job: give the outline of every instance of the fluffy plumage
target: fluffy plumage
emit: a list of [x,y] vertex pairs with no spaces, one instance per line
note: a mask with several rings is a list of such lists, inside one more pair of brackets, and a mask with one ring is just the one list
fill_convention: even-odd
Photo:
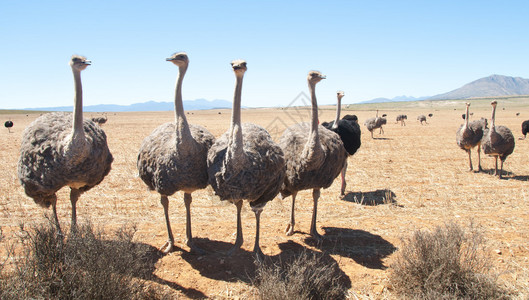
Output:
[[318,109],[315,88],[316,83],[325,78],[320,72],[310,71],[307,78],[312,102],[311,122],[293,125],[285,130],[280,139],[279,144],[285,153],[286,169],[286,176],[280,191],[283,198],[292,195],[291,217],[287,229],[287,235],[292,235],[294,231],[295,219],[295,201],[298,190],[313,189],[313,212],[310,230],[311,236],[316,239],[322,239],[316,229],[317,207],[320,194],[320,189],[329,187],[344,167],[347,157],[347,153],[341,139],[336,133],[318,125],[317,114]]
[[168,242],[161,248],[165,254],[173,250],[174,240],[168,214],[168,197],[179,191],[184,191],[184,201],[186,208],[186,232],[187,244],[192,251],[203,253],[205,252],[194,244],[191,229],[191,216],[190,207],[192,200],[191,194],[196,190],[205,188],[208,184],[207,165],[207,153],[214,141],[214,136],[201,126],[189,124],[184,113],[182,97],[182,84],[189,62],[187,53],[179,52],[166,59],[179,67],[179,74],[176,81],[175,102],[175,122],[163,124],[157,128],[148,136],[144,139],[140,148],[137,161],[137,166],[140,177],[149,189],[157,191],[160,195],[166,221],[168,236]]
[[57,197],[55,193],[64,186],[71,187],[70,198],[72,206],[72,229],[76,228],[76,202],[81,194],[99,184],[110,171],[113,158],[108,147],[105,132],[91,120],[83,120],[82,109],[82,87],[80,74],[90,63],[85,57],[73,55],[70,61],[75,82],[74,114],[61,112],[45,114],[35,120],[24,130],[21,143],[20,157],[18,163],[18,177],[27,195],[33,198],[36,203],[45,207],[52,206],[56,223],[60,231],[56,208]]
[[[365,121],[364,124],[368,130],[371,134],[372,139],[373,137],[373,130],[379,128],[380,128],[380,133],[382,133],[384,132],[382,126],[386,124],[387,123],[387,119],[383,117],[373,117],[375,118],[370,118]],[[378,110],[377,113],[378,115]]]
[[[500,179],[503,171],[503,164],[506,159],[513,151],[515,147],[515,140],[513,135],[509,128],[500,125],[498,126],[495,125],[495,112],[497,103],[495,100],[491,102],[492,107],[491,128],[486,130],[485,131],[481,142],[484,153],[495,158],[495,175],[498,175]],[[501,167],[500,172],[498,172],[498,157],[501,161]]]
[[478,170],[482,171],[480,160],[481,138],[482,140],[484,131],[487,127],[487,120],[483,118],[470,122],[468,117],[469,115],[469,111],[470,103],[466,103],[465,123],[461,125],[456,134],[456,141],[458,145],[461,149],[466,151],[469,157],[469,171],[473,171],[473,167],[471,157],[471,149],[477,146],[478,158]]
[[527,134],[529,131],[529,120],[526,120],[522,122],[521,127],[522,134],[524,135],[523,139],[525,139]]
[[72,113],[62,112],[56,112],[43,115],[34,121],[24,130],[18,166],[18,175],[21,183],[25,190],[26,194],[34,199],[36,203],[44,207],[49,207],[52,199],[56,199],[55,193],[64,186],[75,186],[82,192],[87,191],[99,184],[110,171],[113,158],[108,148],[106,135],[102,129],[90,120],[83,120],[83,126],[87,143],[82,155],[75,155],[69,149],[72,124]]
[[243,242],[241,219],[241,208],[244,199],[248,202],[255,214],[256,220],[256,234],[253,252],[259,256],[263,255],[259,246],[260,216],[264,206],[277,195],[285,174],[285,163],[282,149],[274,143],[268,132],[263,128],[257,125],[249,123],[241,124],[241,98],[243,78],[248,66],[244,60],[236,60],[231,63],[236,77],[236,83],[230,128],[227,132],[215,141],[208,153],[207,163],[208,167],[209,182],[221,200],[227,200],[235,204],[237,208],[237,236],[234,246],[230,249],[229,254],[240,248]]

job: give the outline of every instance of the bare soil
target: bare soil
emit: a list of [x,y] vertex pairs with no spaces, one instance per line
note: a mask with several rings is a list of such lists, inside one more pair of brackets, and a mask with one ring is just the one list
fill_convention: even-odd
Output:
[[[521,299],[529,296],[529,156],[529,140],[520,140],[522,120],[529,119],[529,107],[527,99],[499,100],[496,123],[510,127],[516,138],[516,148],[504,165],[504,180],[493,176],[494,160],[482,154],[483,173],[468,172],[468,156],[455,143],[455,132],[463,122],[464,101],[452,101],[351,106],[341,114],[356,114],[361,122],[375,115],[374,108],[381,108],[379,114],[388,113],[384,134],[374,133],[374,140],[362,124],[362,147],[348,161],[346,197],[340,198],[340,179],[329,188],[322,191],[318,211],[318,230],[326,239],[321,245],[312,242],[308,234],[313,205],[311,191],[300,191],[296,205],[296,234],[287,237],[284,232],[289,218],[291,199],[276,199],[268,203],[261,216],[261,248],[269,260],[284,260],[302,251],[320,252],[338,263],[351,298],[392,298],[387,282],[389,268],[402,240],[416,230],[431,228],[452,221],[465,226],[472,222],[485,234],[488,255],[493,261],[493,272],[500,274],[500,281],[515,290]],[[212,252],[202,256],[190,253],[185,243],[185,210],[182,192],[170,197],[170,214],[177,250],[167,255],[159,255],[153,264],[154,284],[182,298],[212,298],[223,299],[254,298],[258,294],[251,284],[255,269],[252,253],[255,231],[255,217],[247,204],[243,205],[243,228],[245,241],[240,251],[229,258],[222,254],[235,241],[236,211],[234,206],[217,198],[210,188],[193,193],[192,214],[193,233],[201,247]],[[101,184],[81,196],[77,206],[78,222],[88,221],[109,231],[128,223],[137,225],[136,242],[151,245],[154,254],[168,239],[159,194],[149,191],[137,175],[136,158],[141,141],[159,125],[174,120],[174,112],[143,112],[139,113],[109,113],[107,123],[102,125],[107,135],[110,149],[115,159],[110,173]],[[30,225],[47,221],[43,215],[52,212],[36,205],[24,192],[18,181],[16,168],[23,129],[40,114],[3,114],[5,120],[10,118],[15,124],[10,133],[4,128],[0,133],[0,223],[5,237],[4,244],[15,238],[21,224]],[[286,127],[302,120],[308,121],[308,109],[245,109],[242,114],[243,121],[256,123],[268,129],[276,140]],[[217,137],[229,128],[230,110],[187,111],[188,122],[203,125]],[[69,226],[71,213],[68,188],[58,192],[58,215],[64,226]],[[473,119],[490,116],[490,100],[472,100]],[[320,121],[333,120],[335,113],[333,107],[320,107]],[[417,115],[433,113],[426,126],[415,120]],[[397,114],[408,114],[406,127],[395,123]],[[477,154],[473,151],[473,162],[477,169]],[[93,113],[84,113],[87,118],[98,115]]]

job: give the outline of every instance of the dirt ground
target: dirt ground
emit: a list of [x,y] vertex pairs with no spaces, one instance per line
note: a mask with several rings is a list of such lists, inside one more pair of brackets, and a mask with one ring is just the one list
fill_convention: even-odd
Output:
[[[284,232],[289,218],[291,198],[273,200],[267,204],[261,216],[261,245],[263,253],[271,260],[285,259],[301,251],[320,252],[338,263],[351,297],[365,299],[392,298],[387,286],[389,268],[403,239],[419,229],[431,228],[452,221],[465,226],[472,222],[485,234],[487,251],[502,282],[521,293],[520,299],[529,296],[529,156],[529,140],[520,140],[522,120],[529,119],[529,99],[499,99],[496,124],[508,126],[516,137],[516,149],[506,160],[504,180],[492,176],[494,165],[492,158],[482,155],[483,173],[468,172],[468,155],[456,145],[455,132],[463,121],[461,117],[465,107],[463,101],[418,102],[404,104],[350,105],[342,114],[357,114],[362,130],[362,147],[348,161],[346,197],[340,198],[340,179],[321,193],[317,227],[326,240],[320,245],[312,243],[308,234],[312,211],[312,191],[303,191],[298,194],[296,206],[296,234],[287,237]],[[155,284],[182,298],[209,298],[226,299],[253,298],[257,294],[251,283],[254,267],[252,251],[255,234],[255,218],[247,203],[243,207],[244,245],[231,258],[221,255],[234,243],[236,228],[236,210],[233,204],[220,201],[209,188],[193,193],[192,214],[193,233],[200,246],[212,252],[201,256],[190,253],[185,243],[185,210],[182,192],[170,197],[170,214],[177,250],[159,258],[154,265]],[[106,229],[117,228],[125,224],[135,224],[138,230],[134,238],[137,243],[147,244],[156,250],[166,242],[167,234],[159,194],[149,191],[137,175],[136,158],[141,141],[159,125],[174,120],[174,112],[143,112],[139,113],[109,113],[107,123],[103,125],[114,160],[111,171],[101,184],[81,196],[76,209],[79,222],[88,221]],[[36,205],[24,192],[18,181],[16,168],[23,129],[40,114],[36,113],[24,114],[2,114],[4,120],[10,118],[15,124],[10,134],[7,129],[0,131],[0,223],[7,241],[15,236],[20,224],[30,225],[47,221],[43,215],[52,212]],[[242,121],[256,123],[268,129],[276,140],[286,127],[300,121],[308,121],[308,109],[290,107],[281,109],[247,109],[242,112]],[[230,109],[187,112],[188,122],[203,125],[217,137],[229,128]],[[381,114],[387,114],[388,122],[382,135],[376,131],[373,140],[363,124],[364,120],[374,116],[377,107]],[[65,226],[69,226],[71,210],[68,195],[69,189],[64,188],[58,192],[58,217]],[[490,116],[490,100],[472,100],[472,119]],[[320,121],[333,120],[335,113],[333,107],[320,107]],[[433,113],[426,126],[415,120],[417,115]],[[395,123],[396,114],[408,114],[406,127]],[[473,161],[477,167],[477,154],[473,151]],[[85,118],[99,115],[94,113],[85,113]]]

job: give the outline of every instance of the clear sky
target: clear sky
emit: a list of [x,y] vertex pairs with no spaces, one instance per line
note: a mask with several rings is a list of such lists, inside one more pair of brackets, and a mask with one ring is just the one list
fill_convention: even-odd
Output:
[[529,1],[375,1],[149,1],[45,1],[1,0],[0,5],[0,109],[73,105],[73,80],[68,62],[72,54],[82,54],[93,62],[83,73],[84,105],[107,104],[125,105],[147,101],[173,101],[177,67],[164,59],[177,51],[186,51],[191,61],[184,81],[183,100],[218,99],[232,100],[235,79],[229,63],[234,59],[246,59],[249,65],[243,82],[243,106],[286,106],[302,91],[307,92],[306,74],[311,70],[319,70],[328,77],[317,86],[318,103],[335,103],[335,92],[340,89],[346,92],[343,103],[353,103],[380,97],[392,98],[399,95],[429,96],[450,91],[476,79],[494,74],[529,78]]

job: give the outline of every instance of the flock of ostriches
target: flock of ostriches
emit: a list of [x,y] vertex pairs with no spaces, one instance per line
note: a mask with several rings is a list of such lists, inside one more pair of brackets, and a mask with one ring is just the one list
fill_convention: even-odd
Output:
[[[236,60],[231,63],[236,79],[233,106],[229,130],[217,139],[203,127],[187,123],[182,100],[182,84],[189,62],[187,53],[179,52],[166,59],[179,68],[175,91],[175,121],[161,125],[143,140],[138,154],[137,167],[140,177],[149,189],[159,193],[164,211],[169,241],[161,249],[166,253],[173,250],[175,241],[172,233],[168,211],[169,197],[178,191],[183,191],[186,210],[186,230],[187,244],[193,252],[206,253],[194,243],[191,228],[191,211],[192,193],[210,184],[220,199],[232,202],[237,207],[237,234],[234,246],[228,251],[228,255],[240,248],[243,242],[241,211],[243,200],[247,201],[255,214],[256,226],[254,253],[262,257],[259,242],[260,215],[266,203],[277,196],[292,197],[291,215],[286,231],[288,236],[294,234],[295,218],[295,202],[297,193],[302,190],[312,189],[313,199],[313,211],[309,234],[316,240],[322,239],[316,228],[317,210],[321,189],[329,187],[337,176],[341,174],[341,195],[345,193],[345,176],[348,156],[354,154],[361,145],[361,133],[357,117],[353,115],[347,115],[340,120],[341,99],[345,95],[341,90],[337,94],[338,101],[335,121],[319,125],[315,86],[326,77],[317,71],[310,71],[307,78],[312,104],[312,116],[310,122],[296,124],[286,129],[276,144],[264,128],[250,123],[241,124],[241,94],[244,75],[248,64],[243,60]],[[52,206],[56,226],[60,229],[56,208],[56,192],[64,186],[70,187],[71,215],[71,229],[76,229],[76,203],[82,193],[99,184],[110,171],[113,157],[109,150],[105,133],[98,124],[104,123],[107,119],[97,120],[83,119],[81,72],[91,64],[85,57],[74,55],[70,61],[75,83],[74,113],[56,112],[42,115],[30,124],[23,133],[18,169],[18,176],[26,194],[43,207]],[[490,130],[485,119],[469,122],[467,105],[465,124],[457,131],[457,144],[468,153],[471,171],[472,165],[470,151],[473,147],[483,148],[484,153],[495,157],[497,174],[497,158],[501,159],[502,169],[505,158],[514,150],[514,138],[510,130],[503,126],[496,126],[494,116],[496,104],[493,100],[492,121]],[[365,124],[373,138],[373,130],[387,123],[385,116],[378,118],[378,110],[376,117],[367,120]],[[396,120],[405,126],[406,115],[399,115]],[[426,123],[426,116],[419,116],[418,120]],[[9,128],[14,124],[10,121],[4,125]],[[529,128],[529,120],[524,125]]]

